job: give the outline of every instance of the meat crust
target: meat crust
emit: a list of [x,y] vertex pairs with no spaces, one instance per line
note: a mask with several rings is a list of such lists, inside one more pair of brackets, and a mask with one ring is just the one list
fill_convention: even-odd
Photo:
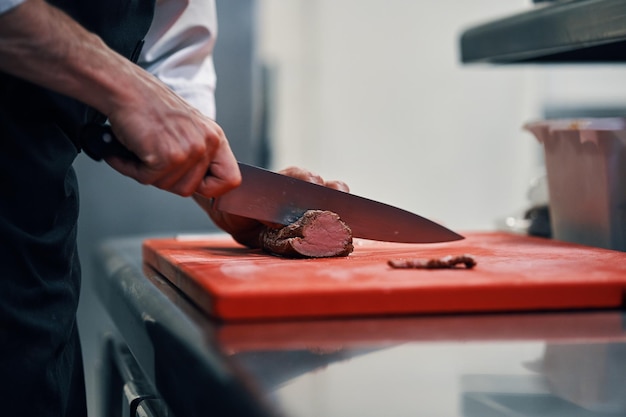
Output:
[[477,263],[473,256],[465,254],[466,255],[454,256],[447,256],[442,258],[420,259],[403,259],[389,260],[387,265],[397,269],[432,269],[451,268],[455,268],[460,265],[468,269],[473,268]]
[[259,237],[260,247],[265,251],[275,255],[293,258],[316,258],[348,256],[354,249],[351,229],[343,222],[337,214],[329,211],[315,210],[308,210],[300,219],[289,225],[278,229],[267,227],[262,230]]

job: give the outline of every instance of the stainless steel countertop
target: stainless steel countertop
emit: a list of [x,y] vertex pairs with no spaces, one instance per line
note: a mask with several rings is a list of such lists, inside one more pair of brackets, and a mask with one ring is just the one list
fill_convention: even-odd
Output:
[[141,237],[107,240],[99,250],[100,276],[95,280],[101,300],[138,363],[177,415],[202,415],[209,410],[205,415],[314,416],[398,416],[417,415],[478,417],[488,415],[515,416],[597,416],[603,413],[626,414],[626,400],[620,391],[626,384],[626,317],[622,311],[597,311],[419,316],[309,321],[283,321],[224,324],[207,317],[158,273],[142,264]]

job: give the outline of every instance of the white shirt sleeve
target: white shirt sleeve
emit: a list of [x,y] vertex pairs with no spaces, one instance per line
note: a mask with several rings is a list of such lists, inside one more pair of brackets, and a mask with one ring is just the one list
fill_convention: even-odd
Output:
[[215,96],[216,76],[212,56],[217,34],[217,18],[214,0],[157,0],[154,20],[146,37],[144,46],[138,62],[143,67],[155,75],[195,107],[208,117],[215,118]]
[[27,0],[0,0],[0,14],[2,14],[21,4]]

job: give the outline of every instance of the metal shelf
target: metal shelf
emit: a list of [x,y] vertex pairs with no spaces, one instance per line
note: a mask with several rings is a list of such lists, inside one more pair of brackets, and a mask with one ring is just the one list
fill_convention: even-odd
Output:
[[481,62],[502,64],[521,63],[609,63],[626,62],[626,0],[571,0],[533,6],[531,10],[473,27],[463,32],[460,39],[461,61],[465,63],[476,63]]

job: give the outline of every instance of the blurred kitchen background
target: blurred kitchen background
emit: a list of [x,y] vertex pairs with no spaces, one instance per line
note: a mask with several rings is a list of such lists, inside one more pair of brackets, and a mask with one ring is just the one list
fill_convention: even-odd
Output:
[[[326,177],[346,180],[353,193],[408,209],[459,231],[495,229],[505,217],[517,214],[529,206],[528,192],[531,182],[543,173],[542,149],[532,135],[522,130],[523,123],[548,117],[626,115],[626,70],[618,65],[517,65],[461,64],[459,48],[460,35],[467,27],[532,8],[532,0],[218,0],[219,35],[215,57],[218,78],[217,119],[230,139],[239,160],[278,170],[292,164],[305,167]],[[79,313],[91,414],[95,416],[100,334],[113,329],[93,290],[95,248],[108,237],[212,232],[217,229],[192,201],[140,185],[81,155],[76,162],[81,188],[80,246],[85,280]]]

